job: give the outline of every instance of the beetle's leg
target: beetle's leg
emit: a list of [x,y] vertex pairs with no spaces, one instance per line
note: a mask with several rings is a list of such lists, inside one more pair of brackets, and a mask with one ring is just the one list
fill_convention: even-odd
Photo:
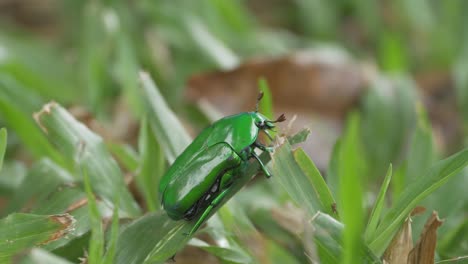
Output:
[[194,234],[203,223],[207,217],[208,217],[211,212],[223,199],[226,195],[230,189],[231,188],[228,188],[221,192],[210,204],[204,211],[191,230],[187,235],[190,236]]
[[272,142],[273,140],[273,138],[271,134],[266,130],[262,130],[267,136]]
[[272,176],[270,172],[268,171],[266,167],[260,159],[255,153],[256,152],[252,151],[251,155],[257,160],[263,172],[267,178],[270,178]]
[[270,152],[270,153],[272,152],[274,148],[272,147],[268,147],[257,141],[255,141],[254,144],[254,146],[264,151]]

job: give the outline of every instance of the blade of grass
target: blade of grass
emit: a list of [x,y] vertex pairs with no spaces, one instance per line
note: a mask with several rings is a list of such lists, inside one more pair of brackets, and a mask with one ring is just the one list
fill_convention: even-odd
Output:
[[323,212],[332,216],[338,219],[337,212],[333,209],[335,204],[336,204],[331,192],[326,183],[324,179],[317,168],[314,163],[301,147],[293,151],[294,158],[298,165],[302,170],[303,172],[310,180],[312,187],[317,195],[318,200],[321,204],[321,208]]
[[151,111],[150,112],[149,121],[155,134],[157,140],[161,145],[164,151],[166,158],[171,165],[176,158],[191,142],[191,138],[175,115],[170,109],[151,78],[148,73],[142,72],[140,74],[140,79],[143,90],[143,96]]
[[236,250],[232,248],[229,248],[211,245],[203,241],[196,238],[194,238],[189,241],[189,245],[198,247],[217,257],[225,262],[230,263],[252,263],[252,258],[248,255],[247,255],[241,250]]
[[116,196],[119,196],[119,208],[124,216],[135,216],[140,213],[140,209],[128,190],[124,181],[123,176],[116,162],[111,156],[106,148],[102,138],[92,132],[88,128],[78,121],[62,107],[56,103],[48,103],[40,112],[35,114],[35,118],[40,126],[50,139],[62,152],[67,157],[73,158],[74,162],[87,171],[94,191],[108,204],[112,204],[116,200]]
[[[345,250],[344,247],[343,235],[344,229],[343,224],[337,221],[329,215],[319,212],[312,218],[311,223],[315,229],[313,240],[314,240],[321,263],[340,263]],[[358,240],[359,246],[359,252],[355,252],[359,257],[357,263],[382,263],[361,240]]]
[[291,145],[286,141],[284,144],[277,148],[275,150],[272,160],[273,171],[276,175],[271,179],[272,181],[285,189],[296,205],[306,210],[309,216],[313,216],[318,210],[329,211],[331,205],[327,208],[323,208],[318,197],[319,193],[314,188],[310,178],[306,176],[299,166],[296,162],[292,153]]
[[67,214],[57,215],[40,215],[16,213],[0,220],[0,263],[11,263],[11,258],[15,255],[25,250],[37,245],[46,244],[50,242],[61,238],[69,233],[73,229],[75,220],[74,218]]
[[119,218],[117,206],[114,210],[112,220],[110,232],[110,236],[107,247],[106,254],[102,263],[107,264],[113,264],[116,253],[118,236],[119,234]]
[[16,134],[31,153],[37,157],[49,157],[57,163],[61,165],[66,165],[63,158],[52,146],[47,140],[45,136],[42,134],[31,116],[34,107],[41,101],[14,80],[5,75],[0,74],[0,113],[6,123]]
[[103,226],[101,220],[101,216],[96,203],[96,199],[93,193],[91,186],[89,177],[85,169],[82,169],[82,175],[85,189],[87,197],[89,218],[91,229],[91,236],[88,249],[87,263],[94,264],[102,263],[101,262],[104,252],[104,235]]
[[468,165],[468,149],[466,149],[436,163],[425,173],[423,177],[419,177],[412,182],[403,192],[394,205],[384,216],[373,237],[371,238],[370,247],[376,254],[381,255],[390,241],[394,234],[403,222],[405,218],[418,203],[443,184],[459,171]]
[[[43,159],[34,164],[28,172],[25,178],[17,189],[9,202],[7,208],[3,211],[7,214],[17,211],[21,211],[25,207],[33,208],[37,205],[44,205],[47,198],[56,190],[62,185],[72,184],[73,180],[72,175],[49,159]],[[57,213],[64,213],[63,212],[54,212]]]
[[6,151],[7,143],[7,132],[5,128],[1,128],[0,131],[0,170],[2,169],[3,165],[4,156]]
[[144,195],[146,205],[149,211],[154,211],[160,208],[160,204],[157,191],[158,189],[154,187],[159,185],[159,180],[165,171],[165,163],[164,154],[151,129],[146,119],[143,119],[140,128],[139,143],[138,141],[140,156],[140,166],[139,171],[136,177],[138,184]]
[[[253,257],[233,234],[234,232],[232,225],[226,225],[220,215],[226,215],[226,211],[229,211],[230,207],[228,202],[226,205],[218,210],[216,214],[213,215],[207,223],[206,229],[210,236],[214,240],[214,245],[209,245],[212,246],[208,248],[204,247],[207,245],[200,245],[200,248],[215,255],[223,262],[230,262],[237,261],[234,259],[239,259],[241,263],[253,263]],[[231,198],[230,202],[234,201]]]
[[360,119],[358,113],[352,113],[347,123],[346,132],[341,140],[341,145],[339,153],[338,175],[339,175],[340,204],[338,205],[344,225],[343,238],[344,249],[342,263],[349,263],[347,264],[359,263],[360,256],[358,255],[361,250],[362,243],[360,243],[363,229],[363,223],[364,217],[362,204],[363,190],[362,186],[363,182],[362,178],[364,174],[364,162],[361,153],[359,125],[360,127]]
[[293,135],[288,137],[288,141],[290,145],[295,145],[304,142],[310,134],[311,133],[310,129],[306,128]]
[[185,22],[188,32],[192,37],[201,50],[207,54],[221,69],[228,70],[232,69],[239,65],[239,58],[221,41],[215,37],[197,17],[191,16],[187,16]]
[[134,149],[129,145],[110,142],[106,144],[108,149],[123,168],[131,172],[133,172],[137,171],[139,164],[139,159],[138,155]]
[[434,160],[434,155],[432,130],[426,113],[421,102],[419,102],[416,108],[418,116],[417,122],[417,126],[416,130],[412,136],[411,144],[408,153],[408,157],[406,166],[405,185],[418,178],[422,172],[433,164]]
[[375,231],[379,222],[380,218],[381,218],[382,210],[384,206],[386,192],[390,183],[392,176],[392,164],[390,164],[383,182],[380,189],[378,196],[371,213],[369,218],[364,237],[365,237],[365,241],[368,243],[370,242],[370,238],[374,236],[375,235]]
[[262,77],[258,81],[258,86],[263,95],[262,99],[259,104],[259,112],[260,112],[269,119],[272,120],[274,119],[273,102],[272,94],[266,79]]
[[71,262],[65,259],[51,253],[50,252],[40,248],[33,248],[29,254],[24,258],[20,261],[17,263],[26,264],[73,264],[73,262]]

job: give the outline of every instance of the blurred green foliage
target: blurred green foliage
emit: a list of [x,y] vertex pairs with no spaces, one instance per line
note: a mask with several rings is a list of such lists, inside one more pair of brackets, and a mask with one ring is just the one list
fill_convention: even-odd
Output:
[[[17,224],[15,232],[0,232],[9,245],[0,247],[0,257],[6,262],[21,252],[18,263],[76,263],[88,252],[89,263],[159,263],[169,258],[188,243],[215,256],[223,263],[302,263],[319,258],[324,263],[379,263],[381,255],[404,220],[415,206],[422,204],[430,211],[437,210],[446,220],[439,233],[437,256],[440,260],[467,254],[468,229],[468,194],[463,188],[468,182],[466,143],[468,139],[468,32],[468,2],[463,0],[331,1],[317,0],[269,1],[182,0],[178,1],[149,0],[131,1],[62,0],[54,2],[52,35],[41,34],[12,20],[14,16],[0,16],[0,126],[0,158],[0,216],[0,230],[7,230],[12,221]],[[296,144],[306,139],[307,131],[288,139],[270,156],[262,156],[275,175],[271,181],[257,180],[236,195],[210,219],[203,230],[213,243],[182,236],[194,224],[183,221],[173,222],[161,209],[156,191],[159,178],[192,138],[180,121],[181,116],[198,128],[206,126],[215,113],[196,112],[182,100],[187,78],[194,73],[216,69],[233,69],[244,59],[253,56],[275,56],[320,45],[339,46],[361,60],[375,61],[380,71],[361,100],[358,109],[349,115],[343,136],[335,146],[327,172],[322,174],[302,149],[293,149]],[[444,89],[455,95],[458,117],[463,129],[459,145],[445,153],[439,149],[417,82],[420,75],[440,73],[451,80]],[[84,106],[102,124],[110,123],[119,100],[125,100],[133,119],[141,120],[139,135],[131,142],[108,142],[86,127],[63,107]],[[66,213],[74,217],[74,228],[64,237],[42,246],[59,228],[48,216]],[[272,95],[265,80],[259,84],[267,97],[259,108],[268,115],[273,115]],[[246,185],[258,168],[254,164],[236,185],[236,191]],[[417,217],[413,223],[414,237],[419,237],[426,215]],[[246,241],[258,236],[263,258]],[[51,99],[59,103],[48,105],[34,121],[33,114]],[[124,174],[134,176],[136,184],[129,189]],[[455,152],[459,152],[444,160],[435,162]],[[41,246],[30,251],[24,251],[34,246]]]

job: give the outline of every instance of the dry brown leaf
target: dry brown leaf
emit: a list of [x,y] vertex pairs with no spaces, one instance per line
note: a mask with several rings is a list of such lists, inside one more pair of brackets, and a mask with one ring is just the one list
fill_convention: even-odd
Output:
[[443,222],[439,218],[437,212],[434,211],[431,216],[427,221],[422,232],[419,240],[416,245],[409,254],[408,259],[408,264],[433,264],[437,239],[437,229],[441,226]]
[[408,256],[413,246],[412,234],[411,221],[410,217],[408,217],[405,222],[402,226],[399,231],[394,237],[392,241],[386,250],[383,256],[384,261],[389,264],[406,264]]
[[250,60],[232,71],[205,73],[193,76],[188,83],[188,94],[190,99],[197,100],[201,98],[205,98],[225,113],[234,113],[243,110],[253,109],[258,92],[258,80],[263,77],[266,79],[272,92],[275,107],[301,111],[315,112],[335,116],[343,116],[349,109],[355,105],[367,85],[368,81],[363,67],[350,59],[344,54],[336,51],[326,50],[310,50],[272,59]]

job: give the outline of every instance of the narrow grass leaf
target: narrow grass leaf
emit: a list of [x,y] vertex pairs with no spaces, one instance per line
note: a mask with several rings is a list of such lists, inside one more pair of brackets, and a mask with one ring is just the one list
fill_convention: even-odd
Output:
[[310,179],[311,185],[314,190],[321,205],[323,212],[337,218],[339,217],[334,209],[335,201],[324,179],[317,168],[314,163],[301,147],[293,151],[294,158],[297,163],[302,170],[305,175]]
[[187,243],[190,238],[182,234],[189,232],[191,227],[187,221],[172,221],[164,211],[158,211],[139,218],[123,228],[122,232],[119,235],[114,263],[117,264],[142,264],[154,248],[159,248],[158,253],[153,257],[157,259],[154,263],[163,263],[170,258]]
[[434,156],[432,132],[430,124],[426,113],[421,103],[419,103],[416,108],[418,113],[417,128],[413,134],[410,147],[408,153],[407,157],[408,157],[406,166],[405,185],[420,177],[424,170],[428,168],[433,164],[434,160]]
[[7,143],[7,132],[5,128],[1,128],[0,131],[0,170],[2,169],[3,165],[4,156],[6,151]]
[[189,245],[198,247],[204,250],[217,257],[223,261],[229,263],[237,263],[241,264],[246,263],[252,263],[252,259],[248,254],[247,256],[243,250],[237,250],[231,247],[226,247],[214,246],[207,243],[198,239],[194,238],[189,241]]
[[138,143],[140,155],[139,170],[136,178],[139,188],[141,189],[145,199],[145,203],[149,211],[154,211],[160,208],[160,204],[156,187],[159,185],[159,180],[165,171],[165,161],[164,154],[159,144],[155,138],[153,132],[146,119],[144,119],[141,124],[140,129],[140,133]]
[[305,175],[300,166],[297,164],[292,152],[291,145],[287,141],[279,147],[276,148],[272,159],[273,172],[276,174],[272,178],[273,182],[281,186],[285,189],[296,205],[306,210],[309,215],[312,216],[319,210],[324,211],[328,209],[323,207],[319,199],[317,189],[314,189],[311,179]]
[[[126,23],[120,26],[121,32],[117,35],[116,42],[116,55],[117,59],[115,67],[116,69],[116,77],[123,89],[124,95],[131,109],[135,115],[140,116],[143,111],[142,106],[141,99],[138,89],[138,74],[139,68],[138,59],[136,55],[136,50],[129,35],[125,30],[130,30],[126,27]],[[120,19],[121,18],[120,13],[128,11],[120,7],[118,14]],[[121,19],[120,22],[124,23],[125,21]]]
[[[340,262],[345,251],[343,237],[344,228],[343,224],[339,222],[332,217],[323,213],[319,212],[312,218],[311,223],[315,229],[313,240],[314,240],[321,263],[337,264],[342,262]],[[382,263],[361,240],[358,240],[359,246],[359,252],[355,253],[359,256],[357,263]]]
[[370,242],[370,238],[373,237],[378,224],[381,217],[382,211],[384,207],[385,200],[385,196],[391,180],[392,176],[392,164],[390,164],[383,182],[371,213],[369,219],[365,232],[365,240],[368,244]]
[[106,254],[102,263],[105,264],[113,264],[116,253],[117,243],[119,232],[119,218],[118,211],[117,207],[114,209],[111,226],[110,231],[110,237],[107,244]]
[[33,248],[27,256],[26,256],[17,263],[24,264],[73,264],[73,263],[50,252],[40,248]]
[[185,22],[189,32],[194,40],[198,45],[200,49],[208,55],[221,69],[228,70],[232,69],[239,65],[239,59],[225,44],[215,37],[201,21],[196,17],[186,17]]
[[[51,205],[50,201],[46,201],[49,196],[61,186],[72,184],[74,180],[72,175],[67,171],[48,159],[42,159],[34,164],[28,172],[26,176],[16,190],[4,211],[6,214],[27,209],[25,207],[33,208],[37,205]],[[63,212],[55,212],[50,214],[63,213]]]
[[10,263],[13,256],[25,250],[37,245],[42,245],[61,238],[66,235],[72,230],[75,221],[74,218],[67,214],[57,215],[40,215],[16,213],[10,215],[7,217],[0,220],[0,263]]
[[93,193],[90,182],[89,177],[85,169],[83,169],[82,172],[84,187],[86,192],[88,205],[89,218],[91,229],[91,236],[88,250],[87,263],[94,264],[101,263],[104,251],[104,235],[103,226],[101,220],[101,216],[96,203],[96,199]]
[[135,172],[138,168],[139,164],[139,160],[138,153],[134,150],[132,146],[125,144],[114,143],[110,142],[112,143],[107,143],[107,147],[112,154],[122,167],[126,170],[130,172]]
[[123,216],[135,216],[140,213],[140,209],[128,190],[119,167],[108,151],[101,137],[95,134],[84,125],[76,120],[72,115],[59,105],[55,103],[48,103],[40,112],[35,115],[37,122],[50,139],[62,152],[67,157],[73,158],[74,162],[89,173],[89,178],[94,191],[102,199],[109,204],[113,204],[116,200],[116,196],[119,196],[119,205]]
[[150,109],[149,121],[152,127],[158,142],[160,143],[164,151],[166,158],[171,165],[176,158],[191,142],[191,138],[177,117],[167,104],[148,73],[142,72],[140,74],[140,79],[143,90],[143,96]]
[[296,234],[285,228],[281,225],[272,216],[272,212],[273,208],[258,208],[259,204],[252,207],[254,208],[249,208],[248,213],[258,232],[258,231],[269,240],[276,243],[282,247],[286,251],[297,259],[301,263],[307,262],[304,253],[306,249],[303,242],[300,237]]
[[371,240],[370,247],[376,254],[381,255],[390,241],[394,234],[403,222],[406,217],[417,204],[431,193],[450,179],[450,177],[454,175],[468,165],[468,148],[434,164],[423,176],[416,179],[405,189],[394,205],[384,216],[374,235]]
[[435,262],[437,264],[467,264],[468,262],[468,256],[459,256],[461,257],[456,257],[451,259],[443,260]]
[[274,119],[273,102],[272,94],[266,79],[262,77],[258,81],[258,86],[261,92],[263,92],[263,97],[260,102],[259,105],[259,112],[261,113],[269,119],[272,120]]
[[340,211],[344,226],[343,238],[344,248],[344,252],[342,262],[348,264],[359,263],[359,255],[361,244],[359,242],[362,238],[364,214],[362,205],[363,197],[363,187],[362,189],[364,170],[364,163],[361,146],[359,126],[360,126],[360,119],[358,113],[352,113],[348,120],[345,133],[341,140],[340,150],[338,156],[338,170],[340,197],[338,207]]
[[306,128],[293,135],[288,137],[288,141],[290,145],[295,145],[303,142],[307,139],[311,132],[310,129]]
[[[263,94],[263,96],[260,102],[259,103],[258,108],[259,112],[263,114],[265,116],[270,120],[274,120],[273,100],[271,91],[265,78],[261,77],[258,81],[258,86],[260,90]],[[263,135],[263,139],[265,143],[270,144],[271,140],[267,137]],[[271,131],[270,133],[273,138],[275,137],[276,133],[276,131]]]
[[21,86],[14,80],[6,76],[0,74],[0,114],[7,125],[16,134],[31,153],[37,157],[48,157],[61,165],[65,165],[63,157],[53,147],[47,140],[33,120],[32,115],[35,107],[41,103],[40,99],[36,97],[34,93],[29,93],[25,88]]

